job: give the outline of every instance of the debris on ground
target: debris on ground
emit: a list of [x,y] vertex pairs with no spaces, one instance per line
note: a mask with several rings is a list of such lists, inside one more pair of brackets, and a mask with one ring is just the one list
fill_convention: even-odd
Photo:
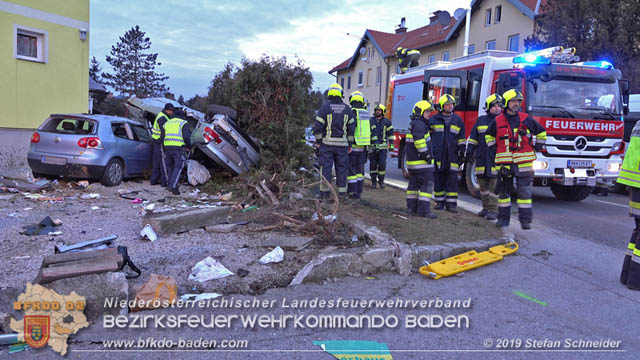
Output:
[[140,286],[136,291],[135,302],[135,307],[130,308],[132,312],[159,308],[172,303],[177,299],[177,286],[175,278],[169,276],[165,276],[152,273],[148,281]]
[[201,261],[195,264],[191,273],[188,278],[190,280],[195,280],[200,282],[204,282],[210,280],[223,278],[227,276],[233,275],[233,273],[216,260],[209,256]]
[[237,275],[242,278],[246,277],[250,272],[247,270],[243,268],[239,268],[237,271]]
[[188,183],[194,186],[201,184],[205,184],[211,177],[209,170],[195,160],[187,160],[187,175]]
[[96,193],[85,193],[80,196],[81,199],[100,199],[100,194]]
[[186,301],[198,301],[212,299],[222,296],[222,294],[214,293],[204,293],[200,294],[185,294],[180,297],[181,300]]
[[56,253],[62,253],[76,251],[81,251],[98,250],[106,248],[114,241],[119,237],[116,235],[111,235],[106,237],[101,238],[77,243],[70,245],[65,245],[63,244],[55,246],[54,251]]
[[284,251],[278,246],[270,252],[264,255],[259,261],[261,264],[276,263],[280,262],[284,260]]
[[39,235],[48,235],[57,231],[54,229],[58,226],[48,215],[40,223],[29,225],[22,228],[25,230],[20,233],[28,236]]
[[107,248],[98,250],[62,253],[44,256],[40,270],[33,282],[35,284],[42,284],[54,281],[60,279],[90,274],[97,274],[107,272],[119,271],[123,267],[124,263],[123,257],[116,248]]
[[157,238],[158,237],[156,233],[153,229],[150,224],[146,224],[140,233],[141,237],[149,239],[153,243]]

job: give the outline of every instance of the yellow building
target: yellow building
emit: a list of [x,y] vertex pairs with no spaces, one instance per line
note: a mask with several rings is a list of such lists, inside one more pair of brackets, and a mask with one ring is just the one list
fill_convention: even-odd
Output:
[[90,0],[0,0],[0,49],[0,85],[0,131],[4,132],[9,129],[33,129],[38,127],[50,113],[83,113],[88,111],[89,92],[88,85]]

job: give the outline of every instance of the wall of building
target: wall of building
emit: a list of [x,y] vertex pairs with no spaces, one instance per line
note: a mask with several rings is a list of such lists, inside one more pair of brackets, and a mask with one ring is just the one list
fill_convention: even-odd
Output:
[[[0,109],[0,128],[12,128],[33,129],[38,127],[50,113],[87,112],[88,106],[88,83],[89,33],[82,42],[79,29],[89,30],[89,0],[42,1],[32,0],[0,0],[0,45],[5,51],[0,52]],[[46,32],[46,62],[37,62],[15,58],[15,26]]]
[[[350,94],[355,91],[361,91],[371,107],[381,102],[384,102],[385,95],[384,90],[387,77],[387,64],[372,43],[368,43],[365,48],[368,51],[362,55],[359,54],[354,66],[346,70],[338,71],[337,82],[342,85],[344,78],[344,84],[343,88],[345,95],[345,103]],[[359,85],[359,74],[362,73],[362,83]],[[351,75],[351,82],[350,87],[348,79]],[[378,79],[378,69],[381,73]]]
[[[469,35],[469,45],[475,45],[475,52],[485,50],[487,41],[496,40],[496,46],[495,50],[508,50],[508,40],[510,36],[519,35],[518,52],[524,52],[524,39],[532,34],[534,24],[533,20],[522,13],[508,1],[504,0],[484,0],[481,4],[481,8],[472,13],[470,30]],[[465,31],[463,23],[459,30],[455,41],[458,54],[462,55],[464,47],[464,35]],[[496,6],[501,6],[502,10],[500,22],[496,24],[495,21]],[[485,26],[485,18],[487,9],[491,9],[491,25]]]

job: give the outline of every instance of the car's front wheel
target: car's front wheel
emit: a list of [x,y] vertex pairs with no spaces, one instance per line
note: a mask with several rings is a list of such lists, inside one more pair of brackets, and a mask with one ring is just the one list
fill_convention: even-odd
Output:
[[122,162],[118,159],[111,159],[106,166],[103,174],[100,181],[105,186],[117,186],[121,183],[124,176],[124,168]]

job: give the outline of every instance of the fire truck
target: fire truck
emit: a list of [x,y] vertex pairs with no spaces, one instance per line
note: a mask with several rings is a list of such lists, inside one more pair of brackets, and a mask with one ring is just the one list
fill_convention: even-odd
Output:
[[[457,58],[449,62],[438,62],[409,69],[406,73],[394,75],[390,80],[387,110],[396,132],[394,146],[391,155],[399,158],[398,165],[406,175],[405,154],[405,139],[413,106],[418,100],[426,99],[437,107],[439,97],[445,93],[455,96],[457,104],[454,111],[464,120],[466,136],[468,136],[478,116],[485,114],[484,101],[491,93],[502,94],[513,87],[525,96],[521,110],[533,116],[547,131],[546,150],[536,153],[534,186],[549,186],[556,198],[568,201],[579,201],[587,198],[595,185],[606,186],[614,184],[620,169],[625,147],[623,140],[623,118],[628,112],[629,82],[621,79],[621,73],[606,61],[594,61],[580,62],[574,48],[553,47],[524,54],[502,51],[489,50]],[[461,178],[473,196],[479,197],[479,188],[472,163],[464,165]]]

